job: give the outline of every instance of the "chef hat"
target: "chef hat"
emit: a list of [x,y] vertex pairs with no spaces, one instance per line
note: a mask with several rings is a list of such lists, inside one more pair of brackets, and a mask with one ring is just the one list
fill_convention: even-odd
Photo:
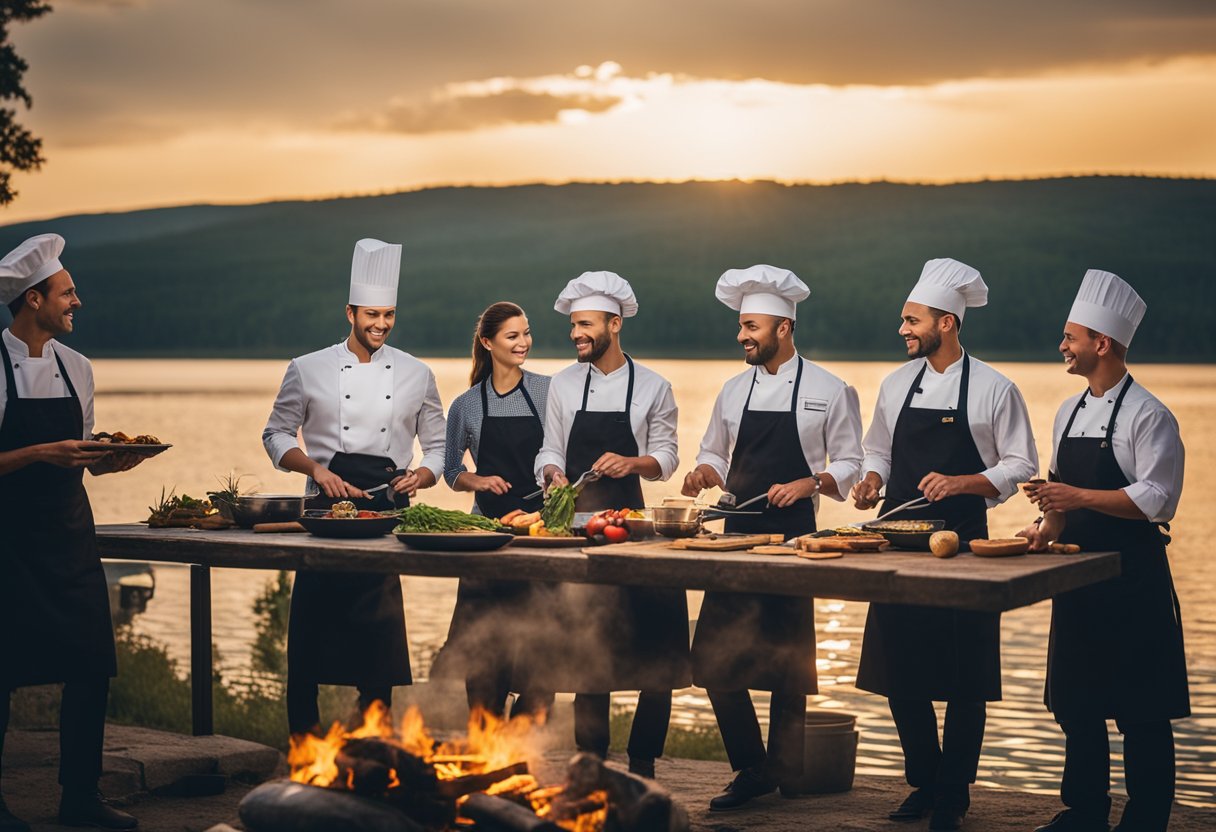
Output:
[[65,239],[58,234],[48,233],[29,238],[20,244],[0,260],[0,304],[6,305],[43,280],[63,269],[59,258],[65,246]]
[[796,320],[796,304],[809,296],[810,291],[806,284],[790,271],[768,265],[760,264],[744,269],[730,269],[723,273],[716,284],[715,295],[725,305],[742,313],[758,313]]
[[1086,272],[1068,316],[1068,321],[1097,331],[1108,336],[1124,346],[1130,346],[1131,341],[1147,309],[1147,305],[1130,285],[1113,273],[1091,269]]
[[988,289],[977,270],[961,262],[947,258],[926,261],[918,282],[908,296],[907,301],[921,304],[955,314],[962,321],[966,308],[984,306],[987,302]]
[[564,315],[587,310],[603,311],[623,317],[631,317],[637,314],[638,304],[632,288],[627,280],[612,272],[606,271],[585,272],[570,281],[559,295],[553,309]]
[[388,243],[366,237],[356,243],[352,261],[349,298],[348,303],[353,306],[382,307],[395,307],[397,303],[397,293],[400,273],[401,245]]

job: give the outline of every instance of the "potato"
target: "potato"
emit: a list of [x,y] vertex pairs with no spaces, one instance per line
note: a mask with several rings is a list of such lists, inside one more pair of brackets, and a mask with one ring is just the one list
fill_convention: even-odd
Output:
[[959,538],[957,533],[953,531],[940,531],[931,535],[929,542],[930,549],[934,556],[941,558],[947,558],[955,556],[959,550]]

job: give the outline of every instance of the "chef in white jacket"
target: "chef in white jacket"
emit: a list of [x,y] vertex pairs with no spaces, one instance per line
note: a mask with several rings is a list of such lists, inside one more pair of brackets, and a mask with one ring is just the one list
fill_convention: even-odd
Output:
[[[988,538],[986,510],[1009,498],[1037,469],[1037,453],[1024,400],[1013,382],[963,349],[959,331],[966,311],[987,304],[988,289],[977,269],[945,257],[927,262],[901,311],[900,333],[910,361],[884,379],[865,440],[865,476],[853,491],[857,508],[873,508],[885,486],[884,512],[923,495],[932,505],[896,515],[902,519],[938,519],[958,534],[964,548],[971,539]],[[889,815],[892,820],[911,821],[930,813],[930,830],[959,829],[969,806],[969,785],[975,780],[986,718],[986,702],[1001,699],[999,614],[929,607],[872,603],[868,613],[856,686],[887,696],[905,756],[905,775],[914,792]],[[940,742],[933,702],[946,701],[945,725]]]
[[[352,500],[361,509],[381,510],[406,505],[418,489],[434,486],[443,471],[445,419],[433,372],[414,356],[385,344],[395,322],[401,246],[364,238],[355,245],[346,313],[352,329],[342,342],[291,361],[262,437],[265,449],[277,468],[307,475],[311,508],[330,508],[335,501]],[[362,708],[377,700],[390,704],[392,686],[411,683],[400,582],[397,576],[300,571],[295,578],[289,630],[287,705],[291,733],[306,732],[318,724],[317,687],[320,683],[358,686]],[[413,443],[418,438],[424,457],[414,466]],[[368,495],[367,490],[386,484],[390,487]]]
[[[695,497],[708,487],[726,488],[740,503],[767,494],[767,499],[748,508],[758,514],[727,517],[727,532],[781,534],[787,538],[815,532],[819,495],[842,501],[859,476],[862,459],[860,407],[855,388],[799,355],[793,342],[798,303],[809,296],[810,290],[792,271],[767,265],[725,271],[715,288],[718,299],[739,313],[737,340],[750,367],[727,381],[715,404],[694,469],[685,479],[683,494]],[[733,810],[780,787],[785,794],[797,793],[803,762],[806,695],[817,692],[813,599],[802,597],[726,592],[706,592],[692,648],[694,684],[707,688],[735,777],[724,793],[710,800],[711,811]],[[749,689],[771,691],[770,726],[766,752]]]

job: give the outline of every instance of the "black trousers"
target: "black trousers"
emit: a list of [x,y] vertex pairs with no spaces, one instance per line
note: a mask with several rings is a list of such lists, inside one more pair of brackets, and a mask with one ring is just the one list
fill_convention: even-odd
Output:
[[[317,728],[320,721],[318,702],[319,687],[317,683],[294,680],[289,676],[286,693],[289,730],[291,734],[302,734]],[[358,688],[360,713],[364,711],[375,701],[379,700],[391,709],[392,699],[392,686]]]
[[[511,692],[510,669],[505,667],[480,670],[469,674],[466,679],[466,694],[470,711],[478,707],[500,718],[505,715],[507,699]],[[535,719],[549,716],[555,697],[552,691],[533,689],[527,689],[520,692],[510,710],[510,717],[525,715]]]
[[898,733],[905,759],[905,774],[908,784],[915,788],[966,795],[969,784],[975,782],[986,720],[986,703],[982,701],[947,701],[943,734],[939,741],[934,703],[929,700],[890,698],[889,705]]
[[801,693],[773,692],[770,704],[770,721],[767,753],[761,735],[760,725],[748,690],[734,691],[708,690],[709,695],[732,769],[736,771],[763,766],[767,774],[779,783],[794,785],[800,778],[803,771],[805,740],[806,695]]
[[[1172,727],[1168,719],[1134,724],[1119,720],[1116,726],[1124,738],[1124,769],[1128,800],[1118,828],[1140,832],[1166,832],[1175,792],[1175,760]],[[1105,822],[1109,814],[1110,760],[1109,738],[1106,721],[1100,718],[1063,720],[1059,723],[1066,736],[1066,752],[1061,794],[1062,802],[1076,813]]]
[[[102,756],[109,685],[109,677],[101,677],[64,683],[60,714],[60,752],[59,781],[65,792],[92,791],[96,789],[102,772]],[[3,754],[4,739],[10,721],[11,691],[0,691],[0,759]]]
[[[627,751],[630,758],[652,760],[662,756],[671,715],[672,697],[670,690],[640,692],[632,724]],[[610,739],[610,694],[588,694],[580,693],[575,695],[574,710],[576,747],[580,750],[607,757]]]

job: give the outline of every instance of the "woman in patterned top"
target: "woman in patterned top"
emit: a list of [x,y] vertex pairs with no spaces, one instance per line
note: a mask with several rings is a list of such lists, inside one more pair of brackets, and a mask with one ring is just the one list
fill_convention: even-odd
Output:
[[[495,302],[479,316],[473,338],[471,388],[453,401],[448,414],[445,476],[450,488],[474,493],[474,512],[497,518],[515,510],[539,511],[541,498],[523,499],[537,488],[531,471],[543,438],[543,423],[550,378],[522,369],[533,342],[525,312],[513,302]],[[520,694],[511,713],[546,714],[553,700],[553,692],[535,689],[536,664],[544,654],[539,647],[547,626],[528,611],[545,608],[535,598],[544,588],[525,581],[498,581],[462,578],[448,639],[434,666],[432,676],[464,676],[470,710],[478,706],[501,716],[510,691]],[[469,471],[463,461],[468,450],[477,470]]]

